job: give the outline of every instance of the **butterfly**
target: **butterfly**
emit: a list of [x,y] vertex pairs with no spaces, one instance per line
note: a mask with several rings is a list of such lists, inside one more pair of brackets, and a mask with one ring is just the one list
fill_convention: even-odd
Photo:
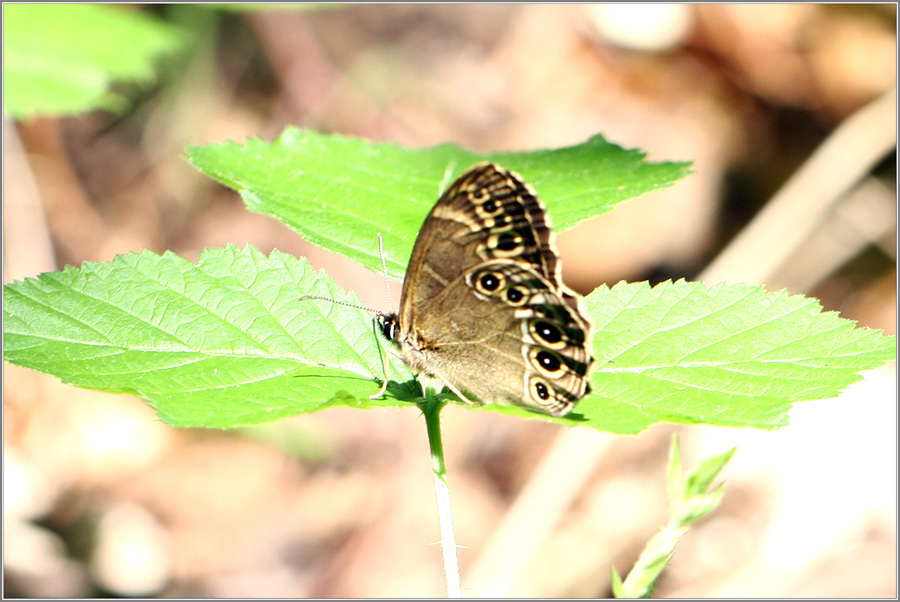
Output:
[[418,234],[404,280],[399,313],[378,315],[379,330],[395,345],[401,359],[416,373],[439,381],[467,403],[470,395],[483,403],[511,404],[554,416],[565,416],[590,390],[592,324],[579,295],[562,284],[554,235],[545,207],[522,177],[491,162],[482,162],[470,168],[448,187],[428,214]]

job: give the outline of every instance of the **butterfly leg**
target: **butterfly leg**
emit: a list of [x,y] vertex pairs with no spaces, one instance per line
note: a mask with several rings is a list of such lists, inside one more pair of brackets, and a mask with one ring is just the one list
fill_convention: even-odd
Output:
[[[472,401],[465,396],[462,392],[439,373],[432,374],[439,379],[443,385],[450,389],[455,395],[467,405],[476,406],[482,405],[482,403]],[[419,379],[424,391],[426,384],[422,383],[421,374]]]
[[[382,354],[384,378],[380,388],[377,392],[367,397],[370,399],[379,399],[385,392],[389,382],[387,354]],[[399,353],[394,349],[388,347],[387,352],[392,354],[396,357],[400,357]]]
[[373,400],[381,398],[385,392],[388,384],[388,380],[386,377],[383,381],[381,386],[377,392],[367,397]]
[[[387,353],[390,353],[399,358],[401,357],[397,350],[391,347],[384,349],[381,345],[381,340],[376,332],[376,342],[381,350],[388,352],[386,353],[381,353],[384,378],[380,387],[377,392],[369,396],[369,399],[379,399],[385,393],[389,380],[389,365]],[[373,325],[378,331],[378,322],[373,320]]]

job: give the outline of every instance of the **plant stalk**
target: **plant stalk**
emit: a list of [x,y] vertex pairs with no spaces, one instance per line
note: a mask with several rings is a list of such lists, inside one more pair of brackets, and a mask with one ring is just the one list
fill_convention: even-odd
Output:
[[447,483],[439,415],[445,403],[437,399],[433,387],[423,387],[425,394],[425,401],[419,405],[424,413],[430,448],[441,535],[441,543],[448,597],[453,598],[461,598],[461,584],[456,542],[454,533],[450,502],[450,491]]

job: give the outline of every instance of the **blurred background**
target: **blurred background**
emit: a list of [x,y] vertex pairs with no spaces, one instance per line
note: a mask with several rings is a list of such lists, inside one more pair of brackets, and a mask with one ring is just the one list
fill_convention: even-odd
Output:
[[[387,308],[383,278],[304,243],[276,220],[246,211],[237,194],[202,176],[183,160],[184,145],[277,136],[288,124],[418,147],[450,142],[478,151],[523,150],[576,144],[599,132],[618,145],[647,151],[651,160],[692,160],[694,173],[670,189],[631,202],[559,236],[565,280],[584,294],[602,283],[679,278],[752,282],[811,296],[860,325],[896,333],[896,5],[548,5],[361,5],[311,10],[225,10],[194,6],[116,6],[183,28],[186,46],[158,63],[156,82],[117,88],[132,103],[126,111],[4,121],[4,282],[147,248],[195,259],[202,249],[234,243],[306,256],[373,307]],[[159,422],[143,400],[76,389],[47,376],[4,364],[4,595],[30,597],[433,597],[446,595],[425,425],[417,409],[333,410],[235,431],[175,430]],[[685,537],[654,593],[659,597],[896,597],[896,378],[894,364],[870,373],[838,399],[797,404],[789,426],[774,432],[662,425],[623,438],[450,406],[443,413],[445,443],[465,596],[610,596],[610,566],[624,574],[666,517],[664,467],[672,432],[682,437],[685,466],[736,445],[723,506]]]

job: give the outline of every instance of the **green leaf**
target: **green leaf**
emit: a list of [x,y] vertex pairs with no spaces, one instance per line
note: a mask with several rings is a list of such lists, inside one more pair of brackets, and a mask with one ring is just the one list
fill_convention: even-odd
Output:
[[685,484],[683,474],[683,468],[680,450],[680,440],[676,432],[672,437],[669,459],[666,472],[667,494],[669,500],[670,506],[680,500],[684,499],[685,493]]
[[[174,426],[225,427],[258,423],[341,404],[362,408],[396,406],[419,400],[422,392],[407,368],[388,354],[391,385],[384,400],[369,400],[383,377],[383,355],[368,312],[302,296],[315,295],[355,304],[357,297],[343,293],[326,275],[312,271],[306,262],[277,251],[266,257],[254,249],[228,248],[206,250],[195,264],[167,253],[161,257],[147,251],[31,278],[4,286],[5,360],[52,375],[77,386],[143,396],[158,410],[161,418]],[[715,286],[681,282],[651,287],[640,284],[597,289],[586,301],[597,328],[593,343],[598,366],[592,380],[594,390],[568,418],[551,418],[509,406],[484,406],[487,410],[622,433],[639,431],[658,421],[691,422],[772,428],[785,423],[790,402],[831,395],[858,379],[857,371],[879,365],[893,356],[893,339],[822,312],[815,301],[741,285]]]
[[735,453],[736,447],[716,456],[704,459],[685,479],[686,496],[697,496],[706,494],[713,481]]
[[312,243],[346,257],[380,274],[382,267],[376,237],[381,233],[390,277],[402,279],[419,227],[442,191],[457,176],[477,162],[487,159],[520,173],[546,203],[556,230],[564,230],[607,211],[623,201],[670,185],[687,174],[687,163],[645,163],[641,151],[625,150],[597,135],[581,145],[558,149],[515,153],[476,154],[449,144],[423,149],[412,149],[389,143],[374,144],[365,140],[289,128],[273,143],[251,138],[244,146],[231,142],[188,148],[187,159],[202,171],[239,192],[250,210],[276,217]]
[[699,465],[686,475],[682,472],[679,440],[677,435],[673,435],[667,472],[667,485],[670,514],[675,525],[683,527],[706,516],[719,505],[724,494],[724,482],[713,490],[709,490],[713,480],[717,478],[724,466],[730,461],[737,448],[733,448],[721,454],[702,460]]
[[315,273],[306,262],[276,251],[267,257],[255,250],[230,247],[205,251],[195,265],[170,253],[160,257],[148,251],[117,257],[109,263],[85,263],[81,269],[71,268],[4,286],[5,358],[10,362],[54,375],[76,386],[141,396],[157,409],[161,418],[174,426],[227,427],[261,422],[337,404],[400,405],[398,398],[373,403],[365,397],[375,391],[374,375],[383,375],[381,357],[371,329],[371,318],[366,312],[329,303],[297,301],[302,294],[316,294],[358,304],[357,297],[343,294],[328,278]]
[[858,327],[833,312],[823,313],[817,300],[781,291],[769,294],[763,287],[740,284],[707,285],[680,281],[650,288],[645,282],[598,289],[585,300],[595,323],[594,352],[597,364],[593,379],[593,393],[577,406],[577,411],[621,432],[633,432],[659,421],[752,427],[769,429],[787,425],[787,412],[793,402],[833,397],[861,377],[857,372],[876,367],[896,357],[894,337],[882,336],[882,332]]
[[159,56],[178,48],[180,37],[175,29],[138,11],[114,6],[83,4],[4,4],[4,106],[7,115],[19,119],[38,114],[56,116],[71,115],[97,108],[121,108],[126,101],[109,90],[114,80],[146,82],[152,81],[154,75],[153,64]]

